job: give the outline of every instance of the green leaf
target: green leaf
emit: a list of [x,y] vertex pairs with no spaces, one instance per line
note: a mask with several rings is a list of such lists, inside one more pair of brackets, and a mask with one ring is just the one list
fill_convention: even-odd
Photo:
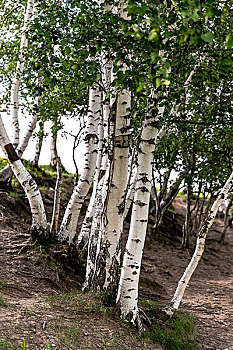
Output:
[[162,84],[166,86],[169,86],[170,84],[170,80],[166,79],[163,79]]
[[151,41],[153,41],[157,39],[158,38],[158,34],[154,29],[150,32],[148,40],[149,39]]
[[65,52],[68,56],[71,52],[71,48],[69,47],[65,47]]
[[212,43],[214,37],[213,33],[209,32],[204,33],[206,34],[201,34],[201,39],[206,42],[208,43]]
[[233,46],[233,35],[232,34],[228,34],[226,38],[226,47],[227,49],[231,49]]
[[158,78],[157,76],[156,81],[156,86],[158,89],[161,85],[161,78]]

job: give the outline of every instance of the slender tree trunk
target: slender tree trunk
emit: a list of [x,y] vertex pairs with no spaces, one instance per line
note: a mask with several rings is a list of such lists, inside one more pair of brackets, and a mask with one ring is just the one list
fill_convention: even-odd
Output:
[[14,174],[22,186],[26,194],[29,201],[30,206],[32,215],[32,222],[31,231],[33,239],[37,239],[41,236],[43,238],[47,237],[47,232],[48,228],[47,223],[45,211],[42,198],[37,186],[36,183],[20,161],[17,154],[14,149],[13,145],[11,144],[0,115],[0,143],[6,155],[11,167]]
[[54,202],[52,218],[50,228],[50,235],[51,239],[55,236],[57,235],[58,229],[58,223],[60,211],[61,190],[62,180],[62,164],[60,158],[57,158],[57,179],[55,189],[54,198]]
[[142,134],[140,146],[140,152],[138,156],[138,178],[136,184],[136,188],[133,206],[129,235],[126,246],[121,273],[117,298],[117,303],[119,306],[123,317],[131,321],[132,323],[140,325],[138,305],[138,287],[142,256],[146,234],[148,218],[150,194],[151,190],[152,174],[152,166],[154,155],[154,150],[156,139],[158,132],[158,117],[165,109],[161,108],[157,116],[153,116],[152,110],[153,106],[152,102],[152,107],[149,111]]
[[95,201],[97,193],[98,186],[101,168],[102,159],[103,145],[104,130],[103,127],[103,117],[100,117],[98,129],[99,141],[97,159],[96,167],[94,176],[93,187],[92,195],[91,196],[86,214],[80,231],[78,237],[78,241],[77,246],[78,248],[80,244],[85,247],[88,241],[90,233],[95,207]]
[[32,134],[35,129],[37,121],[37,119],[38,115],[36,113],[32,118],[28,125],[28,127],[24,136],[22,140],[18,146],[16,150],[18,154],[19,157],[21,158],[28,144],[30,137],[31,139]]
[[131,183],[129,188],[127,194],[125,202],[125,206],[123,218],[124,220],[127,217],[129,210],[134,200],[135,190],[136,183],[138,176],[138,165],[137,168],[135,172],[131,181]]
[[216,215],[222,200],[228,197],[229,193],[233,186],[233,172],[228,179],[220,193],[215,201],[212,206],[207,218],[204,222],[198,234],[198,236],[195,251],[189,264],[179,282],[173,298],[170,305],[163,310],[169,315],[173,315],[174,313],[179,307],[184,294],[188,283],[200,261],[205,247],[205,242],[207,234],[214,221]]
[[86,131],[84,140],[85,142],[85,153],[84,168],[80,177],[77,185],[74,190],[67,207],[64,215],[60,230],[57,238],[61,241],[68,241],[69,244],[73,243],[74,237],[75,237],[78,220],[81,208],[87,195],[93,180],[96,164],[98,149],[98,143],[99,139],[98,134],[98,125],[101,112],[101,91],[96,87],[90,89],[89,104],[89,112],[88,114]]
[[173,199],[177,196],[178,192],[179,192],[180,186],[183,180],[185,175],[188,172],[184,171],[178,176],[178,177],[170,188],[168,192],[165,196],[161,201],[161,202],[158,207],[157,205],[156,214],[156,222],[154,226],[155,226],[156,230],[158,230],[161,225],[165,214],[168,209],[172,203]]
[[[54,167],[56,166],[58,158],[57,145],[57,132],[52,132],[51,138],[50,149],[50,157],[51,155],[50,162],[51,166]],[[53,121],[53,128],[56,124],[57,120],[55,121]]]
[[[96,276],[96,272],[97,262],[96,260],[100,253],[100,247],[102,235],[101,230],[101,222],[102,218],[101,214],[104,209],[104,203],[106,195],[107,189],[106,178],[104,175],[100,180],[98,186],[95,201],[94,207],[94,211],[90,233],[88,243],[88,251],[86,269],[86,273],[85,280],[83,288],[83,292],[89,290],[93,285],[93,281],[94,277],[96,286],[101,285],[98,280],[97,282]],[[108,170],[106,174],[108,177]]]
[[28,45],[28,40],[26,36],[26,32],[31,19],[34,7],[34,0],[27,0],[27,7],[24,19],[24,25],[22,30],[22,34],[20,48],[20,53],[16,69],[16,75],[13,81],[11,89],[11,110],[12,124],[12,128],[14,133],[13,138],[13,144],[15,149],[19,143],[19,126],[18,119],[19,99],[18,97],[19,93],[19,89],[21,81],[21,77],[24,67],[25,60],[25,56]]
[[229,222],[229,213],[232,206],[232,201],[233,203],[232,197],[230,200],[229,198],[226,208],[224,218],[224,226],[220,240],[220,242],[224,242],[226,235],[228,229],[230,225]]
[[181,245],[183,249],[189,249],[190,239],[191,220],[191,187],[189,183],[187,183],[186,186],[187,192],[186,205],[186,209],[185,222],[183,228],[183,232],[182,245]]
[[109,142],[112,137],[110,130],[112,130],[112,118],[112,111],[110,111],[110,104],[107,95],[110,94],[110,87],[112,72],[112,62],[109,56],[103,51],[101,56],[102,60],[102,82],[105,89],[103,93],[103,131],[102,154],[102,161],[98,180],[98,184],[96,188],[95,198],[93,200],[92,210],[89,216],[85,220],[81,231],[85,232],[86,237],[89,237],[88,244],[86,272],[86,276],[83,288],[84,291],[91,289],[93,278],[96,272],[96,259],[99,254],[101,237],[102,236],[101,227],[102,214],[104,209],[104,204],[107,194],[110,166],[109,155],[113,152]]
[[33,156],[31,160],[32,164],[36,166],[38,166],[40,156],[43,142],[43,138],[44,122],[42,125],[42,134],[40,135],[38,135],[36,142],[34,155]]
[[[28,125],[28,127],[26,132],[22,140],[19,144],[16,150],[17,154],[18,154],[19,158],[21,158],[28,144],[30,138],[36,126],[37,119],[37,115],[38,114],[34,115]],[[12,176],[12,170],[8,163],[8,165],[0,171],[0,183],[5,182]]]

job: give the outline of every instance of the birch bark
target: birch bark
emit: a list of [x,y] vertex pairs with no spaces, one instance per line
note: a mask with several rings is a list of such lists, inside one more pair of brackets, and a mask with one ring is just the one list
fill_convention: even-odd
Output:
[[101,169],[102,158],[103,146],[103,134],[104,136],[103,119],[101,115],[98,128],[99,141],[97,159],[96,167],[94,176],[93,187],[92,195],[91,196],[86,214],[80,231],[78,237],[78,241],[77,246],[78,248],[80,244],[86,245],[88,241],[90,233],[92,222],[93,217],[95,209],[95,202],[98,189],[99,178]]
[[[110,144],[110,149],[112,148],[113,153],[109,155],[109,163],[108,167],[109,171],[108,188],[100,225],[96,262],[96,272],[92,283],[100,288],[104,288],[111,296],[115,298],[119,279],[119,272],[121,252],[121,238],[123,227],[123,218],[125,202],[125,194],[127,181],[129,154],[129,110],[131,106],[131,93],[126,89],[118,92],[114,91],[116,97],[111,97],[110,104],[110,117],[114,126],[114,130],[113,145]],[[112,11],[125,19],[129,18],[126,10],[127,1],[121,1],[118,5],[113,7]],[[120,68],[123,72],[127,70],[127,66],[123,62],[119,63]],[[114,76],[112,73],[112,80],[114,80]],[[111,127],[109,131],[111,134]],[[111,144],[111,136],[110,141]]]
[[34,131],[36,126],[37,120],[38,115],[36,113],[32,118],[28,125],[28,127],[24,136],[22,140],[19,144],[16,150],[18,154],[19,157],[21,158],[28,144],[29,140],[32,135],[33,131]]
[[[52,167],[55,167],[57,163],[58,159],[57,144],[57,133],[53,133],[53,131],[51,137],[50,150],[51,156],[50,161],[50,165],[51,163]],[[56,125],[56,121],[53,121],[53,128]]]
[[136,184],[131,220],[130,229],[123,260],[123,265],[121,271],[120,279],[117,298],[117,303],[120,307],[121,313],[125,318],[136,324],[140,324],[139,314],[137,300],[138,302],[138,288],[141,262],[145,239],[148,219],[149,204],[152,178],[152,164],[154,156],[154,150],[156,139],[158,132],[158,120],[164,109],[164,107],[159,109],[159,111],[155,117],[152,113],[148,113],[142,133],[140,145],[140,151],[138,155],[138,176]]
[[31,210],[32,218],[31,234],[34,239],[37,239],[40,235],[44,238],[47,234],[48,227],[47,222],[45,211],[42,198],[37,186],[36,183],[28,172],[23,165],[13,147],[6,132],[2,119],[0,114],[0,142],[1,146],[6,154],[8,161],[9,162],[13,172],[18,180],[22,186],[28,198]]
[[96,272],[96,259],[99,255],[100,249],[101,235],[102,237],[101,226],[102,215],[104,208],[104,204],[106,197],[108,186],[110,163],[109,156],[112,152],[109,142],[112,134],[108,132],[111,128],[112,113],[110,113],[110,104],[107,95],[110,94],[110,88],[112,72],[112,62],[109,56],[103,51],[102,54],[102,82],[104,87],[103,98],[103,132],[102,155],[102,161],[94,200],[91,214],[88,219],[89,225],[88,227],[86,222],[82,229],[85,229],[85,235],[89,237],[88,244],[86,274],[83,290],[85,291],[91,289],[93,278]]
[[18,102],[19,89],[21,81],[21,76],[24,68],[25,60],[25,55],[28,45],[28,40],[26,37],[26,33],[28,26],[30,22],[34,7],[34,0],[28,0],[27,3],[27,8],[25,14],[24,21],[24,25],[22,30],[22,34],[20,46],[20,53],[16,69],[16,74],[12,84],[11,91],[11,108],[12,126],[14,134],[13,137],[13,144],[15,148],[18,146],[19,142],[19,127],[18,118],[19,100]]
[[98,151],[98,125],[101,112],[101,91],[96,87],[90,89],[89,100],[89,110],[85,135],[84,139],[85,143],[85,153],[84,168],[80,177],[78,183],[73,192],[64,215],[60,230],[57,238],[61,241],[68,241],[69,244],[73,243],[74,238],[76,233],[77,224],[81,208],[92,183],[96,166],[97,155]]
[[43,135],[44,125],[44,121],[41,125],[42,131],[42,135],[38,135],[37,138],[36,142],[35,151],[33,156],[31,160],[32,164],[38,166],[38,164],[41,152],[43,141]]
[[170,305],[166,308],[164,310],[167,314],[172,316],[179,307],[184,294],[188,283],[194,272],[201,258],[204,251],[205,246],[205,242],[207,234],[214,221],[215,217],[223,199],[227,199],[228,196],[233,186],[233,173],[231,173],[230,177],[229,177],[212,206],[210,211],[199,232],[198,235],[195,251],[190,262],[185,271],[179,282],[173,298]]
[[[37,116],[34,116],[30,122],[28,126],[28,128],[23,139],[17,148],[16,151],[20,159],[22,156],[22,155],[26,148],[28,144],[28,142],[35,128],[36,124]],[[13,173],[11,168],[8,163],[8,165],[0,171],[0,183],[2,182],[6,182],[12,175]]]

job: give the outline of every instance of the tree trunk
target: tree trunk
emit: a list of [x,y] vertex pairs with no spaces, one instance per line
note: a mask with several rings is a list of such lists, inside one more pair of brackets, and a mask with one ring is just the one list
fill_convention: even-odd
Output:
[[84,247],[85,247],[88,241],[90,233],[95,207],[95,201],[97,193],[98,186],[100,173],[101,169],[103,171],[101,166],[102,162],[103,142],[104,131],[103,126],[103,119],[101,116],[99,123],[98,129],[99,141],[97,159],[95,172],[94,176],[93,187],[92,195],[91,196],[86,214],[80,231],[78,236],[77,249],[80,245]]
[[181,245],[183,249],[189,249],[190,239],[191,220],[191,187],[189,183],[187,183],[186,186],[187,192],[186,205],[186,209],[185,222],[183,226],[183,234],[182,243]]
[[28,144],[30,137],[31,137],[34,130],[36,126],[37,120],[38,114],[34,115],[28,125],[28,127],[24,136],[22,140],[18,146],[16,150],[17,152],[19,157],[21,158]]
[[233,201],[232,198],[228,200],[225,212],[224,221],[224,226],[220,240],[220,242],[224,242],[228,228],[230,227],[229,218],[229,214],[232,204]]
[[14,148],[17,148],[19,141],[19,126],[18,119],[19,99],[18,97],[19,93],[19,89],[21,81],[21,77],[24,67],[25,60],[25,56],[28,45],[28,40],[26,36],[26,32],[31,19],[34,7],[34,0],[27,0],[27,7],[26,12],[24,18],[24,25],[22,30],[22,34],[20,48],[20,53],[16,69],[16,75],[12,83],[11,90],[11,108],[12,128],[14,133],[13,138],[13,142]]
[[146,120],[143,130],[140,145],[140,152],[138,156],[138,178],[136,184],[129,235],[126,246],[121,273],[117,298],[117,303],[120,308],[122,316],[135,324],[140,324],[138,305],[138,287],[142,256],[146,234],[148,218],[150,194],[151,190],[152,174],[152,167],[156,137],[158,133],[158,115],[164,111],[164,107],[160,109],[159,114],[155,117],[152,112],[153,103]]
[[161,225],[165,214],[168,209],[172,203],[173,200],[177,195],[179,191],[180,187],[181,184],[187,171],[183,171],[178,177],[170,188],[168,192],[165,196],[161,201],[161,202],[158,207],[157,205],[156,212],[156,222],[154,226],[156,229],[157,231]]
[[11,167],[14,174],[22,186],[28,198],[31,210],[32,218],[31,234],[34,239],[47,238],[48,228],[45,211],[41,195],[36,183],[20,161],[17,154],[14,149],[13,145],[11,144],[0,115],[0,143],[6,155]]
[[38,166],[40,156],[43,142],[43,136],[44,124],[43,122],[41,126],[42,128],[42,134],[39,134],[36,141],[35,151],[33,156],[31,160],[32,164],[36,166]]
[[[57,145],[57,132],[55,132],[52,130],[51,140],[50,147],[50,163],[52,167],[55,167],[57,163],[58,158]],[[53,121],[53,128],[56,124],[57,120],[55,121]]]
[[231,189],[233,185],[233,172],[228,179],[220,193],[217,198],[213,204],[211,209],[198,234],[198,236],[195,251],[189,264],[179,282],[173,298],[170,305],[163,310],[169,315],[173,315],[174,313],[179,307],[184,294],[188,283],[194,272],[201,258],[204,251],[205,246],[205,242],[207,234],[214,221],[216,215],[222,200],[227,198]]
[[80,177],[77,185],[74,190],[67,207],[64,215],[60,230],[57,238],[61,241],[68,241],[69,244],[73,243],[74,237],[75,237],[78,220],[81,208],[87,195],[93,180],[96,164],[98,149],[98,143],[99,139],[98,132],[98,125],[101,112],[101,91],[96,87],[90,89],[89,102],[89,111],[87,121],[86,131],[84,139],[86,148],[85,153],[84,168]]
[[62,181],[62,164],[60,158],[58,158],[57,161],[57,179],[55,189],[54,198],[54,202],[52,218],[50,228],[50,233],[51,241],[54,236],[56,237],[58,230],[58,224],[60,209],[60,198],[61,200],[60,194],[61,190],[60,192]]
[[[16,150],[17,154],[18,154],[19,158],[21,158],[28,144],[30,138],[36,126],[37,116],[38,115],[34,115],[29,123],[28,128],[21,142],[18,146]],[[13,173],[11,168],[8,163],[8,165],[0,171],[0,183],[3,183],[7,181],[11,177]]]

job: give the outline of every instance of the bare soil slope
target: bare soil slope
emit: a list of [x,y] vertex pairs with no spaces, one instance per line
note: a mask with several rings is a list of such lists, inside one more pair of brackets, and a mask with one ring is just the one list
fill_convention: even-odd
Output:
[[[223,227],[223,222],[217,218],[207,237],[206,248],[201,261],[190,282],[183,299],[180,309],[186,312],[191,313],[196,317],[197,323],[197,338],[201,349],[218,350],[233,350],[233,229],[229,229],[225,242],[219,245],[219,241]],[[147,238],[143,261],[140,291],[142,296],[157,300],[162,305],[166,305],[174,294],[177,284],[189,262],[192,253],[179,249],[180,244],[179,239],[166,239],[161,242],[156,241],[155,237],[152,236]],[[184,213],[184,203],[179,197],[173,205],[173,210],[176,214],[174,218],[178,215],[181,220]],[[177,225],[177,221],[174,225],[174,232]],[[169,232],[169,237],[171,237],[172,232]]]
[[[75,256],[73,262],[67,260],[66,247],[54,249],[59,257],[56,263],[46,252],[43,247],[31,245],[29,233],[30,221],[30,214],[23,194],[19,191],[16,198],[11,198],[6,191],[1,191],[0,197],[0,349],[16,349],[25,342],[30,350],[53,349],[69,349],[73,350],[94,349],[161,349],[156,345],[142,340],[135,331],[120,322],[118,316],[104,306],[96,296],[91,294],[83,296],[81,292],[82,279],[74,270],[78,271],[82,266],[74,266]],[[182,304],[181,309],[194,315],[197,321],[197,339],[200,345],[200,349],[227,350],[233,349],[233,229],[229,230],[225,244],[221,245],[218,242],[221,232],[222,221],[216,221],[208,237],[206,250],[202,260],[189,285]],[[140,301],[147,300],[157,301],[160,306],[166,305],[171,299],[178,282],[190,259],[190,253],[180,249],[180,239],[175,232],[177,224],[176,215],[170,218],[169,235],[165,238],[161,237],[160,242],[154,235],[148,236],[145,249],[140,284]],[[51,213],[53,190],[49,189],[43,191],[47,209]],[[173,210],[181,221],[184,214],[184,206],[181,200],[174,204]],[[64,193],[63,208],[69,195],[68,187]],[[73,269],[67,268],[69,262]],[[125,232],[129,224],[125,223]]]

